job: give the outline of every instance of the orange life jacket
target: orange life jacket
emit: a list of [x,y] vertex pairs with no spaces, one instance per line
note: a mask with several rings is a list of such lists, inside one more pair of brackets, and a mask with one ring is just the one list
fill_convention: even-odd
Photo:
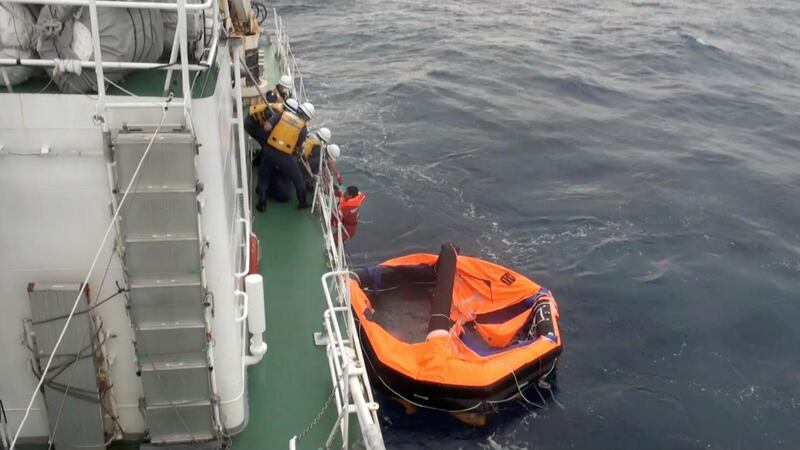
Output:
[[254,117],[257,122],[262,126],[266,123],[267,119],[266,111],[268,106],[274,113],[281,113],[284,108],[284,104],[281,102],[277,102],[275,103],[262,103],[250,106],[249,110],[249,114]]
[[[361,191],[357,196],[348,199],[344,196],[340,197],[339,205],[340,215],[343,227],[343,240],[348,240],[355,236],[357,228],[360,208],[367,196]],[[336,219],[334,217],[333,222],[334,228],[337,224]]]
[[314,147],[321,144],[321,140],[317,136],[313,135],[312,136],[308,136],[305,140],[303,144],[302,156],[307,160],[311,157]]
[[279,122],[273,128],[268,137],[267,143],[274,148],[282,152],[289,154],[293,154],[297,146],[300,135],[307,123],[297,115],[285,108],[281,114]]

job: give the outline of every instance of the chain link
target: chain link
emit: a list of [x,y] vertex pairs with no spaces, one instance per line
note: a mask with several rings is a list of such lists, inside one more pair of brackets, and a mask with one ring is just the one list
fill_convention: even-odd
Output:
[[[319,422],[324,414],[331,404],[333,400],[336,393],[336,388],[334,388],[324,404],[322,408],[307,427],[296,437],[298,441],[302,440]],[[326,446],[327,449],[329,446]]]

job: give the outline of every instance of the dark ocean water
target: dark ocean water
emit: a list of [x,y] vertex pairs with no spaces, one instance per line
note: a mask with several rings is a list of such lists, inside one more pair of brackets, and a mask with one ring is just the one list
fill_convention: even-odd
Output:
[[800,448],[800,4],[797,0],[521,1],[374,1],[278,2],[321,119],[344,150],[341,165],[347,181],[369,193],[357,237],[350,246],[355,263],[374,263],[403,253],[434,250],[444,241],[456,241],[465,252],[509,265],[551,289],[559,301],[566,347],[559,366],[557,401],[541,409],[522,404],[503,409],[484,430],[466,428],[447,416],[429,414],[407,417],[391,402],[382,403],[383,434],[390,449],[722,448],[739,449]]

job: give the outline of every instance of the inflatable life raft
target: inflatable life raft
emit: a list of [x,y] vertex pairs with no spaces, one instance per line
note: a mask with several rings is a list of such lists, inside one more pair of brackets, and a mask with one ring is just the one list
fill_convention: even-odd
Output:
[[441,254],[414,254],[390,260],[376,266],[357,270],[350,282],[351,299],[368,367],[377,383],[406,406],[411,405],[461,413],[485,415],[496,404],[515,399],[551,373],[562,350],[557,304],[549,291],[520,274],[495,264],[475,258],[459,255],[453,246],[442,246]]

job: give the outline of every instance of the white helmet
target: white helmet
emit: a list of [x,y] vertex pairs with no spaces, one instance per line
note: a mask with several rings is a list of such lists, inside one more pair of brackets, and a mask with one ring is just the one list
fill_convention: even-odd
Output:
[[331,136],[331,132],[328,128],[324,127],[318,130],[316,134],[322,142],[326,143],[330,140]]
[[290,90],[293,89],[293,82],[292,78],[288,75],[282,75],[279,80],[278,85]]
[[331,144],[326,147],[326,150],[328,154],[331,158],[335,160],[336,159],[340,156],[340,147],[335,144]]
[[309,120],[312,119],[315,113],[315,109],[313,105],[309,102],[306,102],[301,105],[300,106],[300,110]]
[[299,106],[298,101],[294,98],[290,98],[285,101],[285,107],[291,111],[296,112],[298,111]]

